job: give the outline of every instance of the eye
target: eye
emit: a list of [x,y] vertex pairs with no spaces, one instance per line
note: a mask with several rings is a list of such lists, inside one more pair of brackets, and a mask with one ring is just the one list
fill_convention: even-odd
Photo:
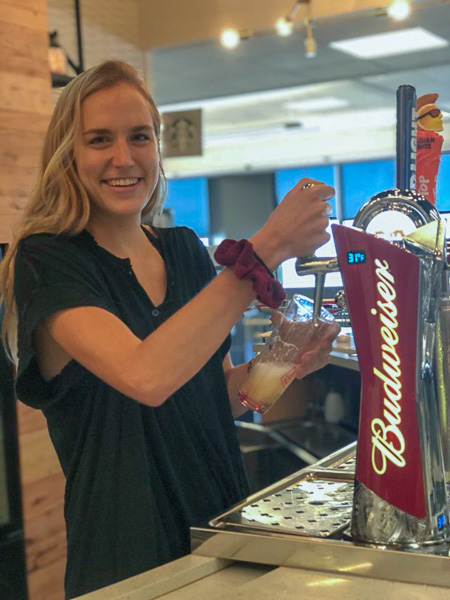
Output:
[[90,145],[95,145],[106,144],[109,140],[107,136],[103,135],[99,135],[90,139],[88,143]]
[[133,134],[132,139],[132,141],[141,142],[145,142],[151,140],[150,135],[140,132],[138,133]]

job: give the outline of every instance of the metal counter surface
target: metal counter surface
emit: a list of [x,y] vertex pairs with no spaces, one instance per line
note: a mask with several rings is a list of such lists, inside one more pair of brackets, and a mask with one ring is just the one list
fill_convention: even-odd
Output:
[[352,600],[377,600],[381,597],[385,600],[447,600],[449,595],[448,588],[403,583],[366,578],[345,571],[338,575],[305,569],[280,567],[274,568],[265,565],[237,562],[191,555],[137,576],[78,598],[78,600],[180,600],[202,600],[210,598],[216,600],[297,600],[302,597],[311,600],[322,600],[326,598]]
[[179,600],[203,600],[209,598],[216,600],[295,600],[302,597],[311,600],[323,600],[327,598],[351,600],[377,600],[381,597],[385,600],[448,600],[448,588],[402,583],[365,578],[348,573],[342,573],[338,576],[323,572],[294,568],[272,568],[267,566],[235,562],[197,556],[187,556],[171,563],[116,584],[78,598],[77,600]]

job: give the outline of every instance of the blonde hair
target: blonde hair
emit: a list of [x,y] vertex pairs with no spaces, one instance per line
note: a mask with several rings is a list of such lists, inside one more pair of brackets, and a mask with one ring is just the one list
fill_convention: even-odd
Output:
[[[5,305],[5,313],[2,330],[5,347],[11,359],[17,364],[17,310],[14,294],[14,272],[17,249],[21,240],[33,234],[42,233],[77,235],[86,227],[90,214],[90,206],[88,194],[78,176],[74,158],[74,144],[81,125],[81,105],[87,97],[100,90],[112,87],[119,83],[126,83],[136,88],[147,101],[150,107],[154,129],[159,143],[161,119],[153,99],[144,82],[134,68],[124,62],[116,61],[107,61],[86,71],[71,81],[62,91],[56,104],[46,135],[41,154],[37,180],[20,222],[15,228],[13,239],[1,264],[0,271],[1,298]],[[163,202],[166,189],[166,182],[159,152],[159,180],[141,215],[142,220],[151,217],[157,213]]]

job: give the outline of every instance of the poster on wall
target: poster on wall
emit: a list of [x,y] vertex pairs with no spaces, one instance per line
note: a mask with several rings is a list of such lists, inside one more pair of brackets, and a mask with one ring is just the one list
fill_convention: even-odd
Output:
[[164,157],[175,157],[198,156],[202,155],[202,131],[201,122],[202,118],[201,109],[188,111],[168,112],[162,114],[162,151]]

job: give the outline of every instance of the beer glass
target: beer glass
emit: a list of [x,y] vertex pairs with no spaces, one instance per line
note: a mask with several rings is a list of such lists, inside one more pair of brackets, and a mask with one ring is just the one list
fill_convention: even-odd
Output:
[[241,402],[245,407],[262,414],[267,412],[275,403],[297,375],[302,355],[312,349],[327,331],[333,322],[333,316],[323,308],[317,321],[313,324],[313,303],[310,299],[299,294],[295,294],[282,313],[277,313],[273,318],[275,325],[262,351],[254,357],[249,375],[238,395]]

